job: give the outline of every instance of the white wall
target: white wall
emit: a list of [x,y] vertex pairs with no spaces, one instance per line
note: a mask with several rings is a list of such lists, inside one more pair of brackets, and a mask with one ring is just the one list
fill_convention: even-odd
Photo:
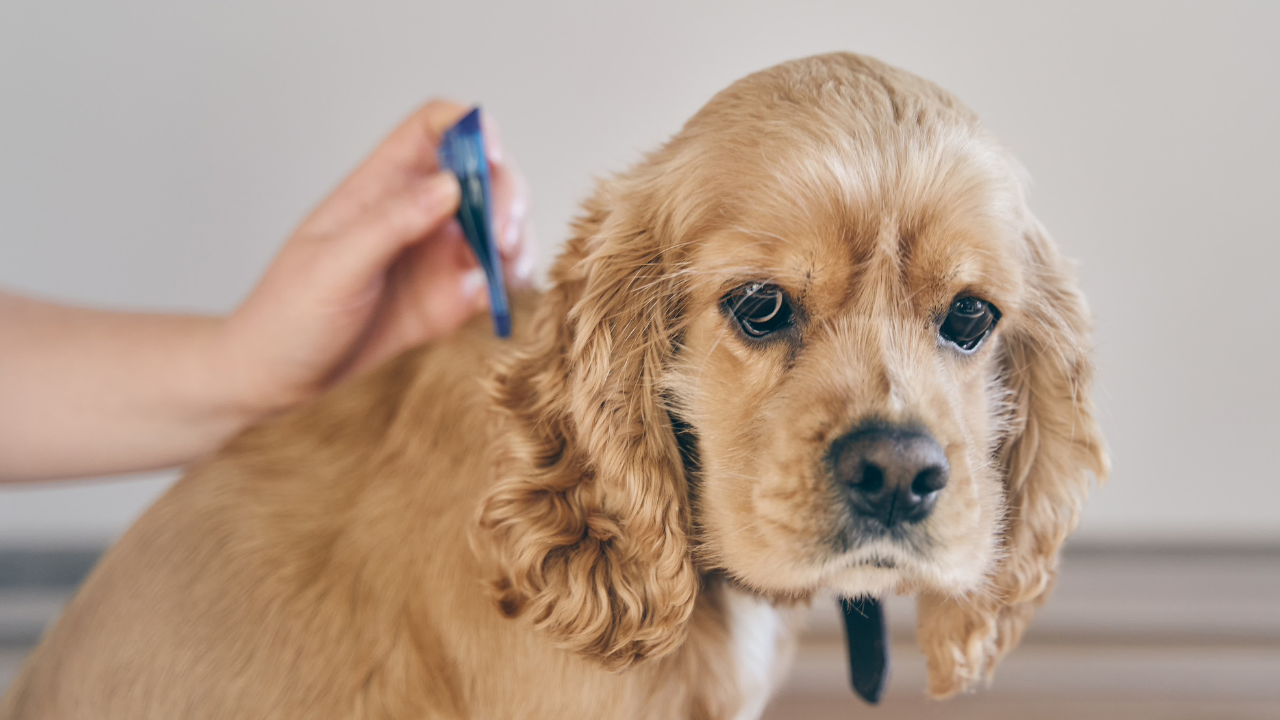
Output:
[[[1280,487],[1273,440],[1280,430],[1277,342],[1280,308],[1274,281],[1280,247],[1275,218],[1280,184],[1280,3],[1044,3],[648,2],[390,2],[74,2],[11,0],[0,5],[0,285],[76,301],[149,308],[227,311],[245,293],[294,223],[399,118],[432,94],[481,101],[496,114],[532,185],[545,265],[592,176],[620,168],[662,140],[715,91],[741,75],[792,57],[840,48],[869,53],[937,81],[961,96],[1016,151],[1038,181],[1033,205],[1067,253],[1082,260],[1082,281],[1097,313],[1098,399],[1115,458],[1112,482],[1092,499],[1082,534],[1097,538],[1280,539]],[[161,480],[0,489],[0,541],[100,540],[117,534],[165,482]]]

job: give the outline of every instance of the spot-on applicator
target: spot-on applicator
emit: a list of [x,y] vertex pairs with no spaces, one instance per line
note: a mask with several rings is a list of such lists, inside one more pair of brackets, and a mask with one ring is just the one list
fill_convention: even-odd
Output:
[[870,704],[878,704],[887,685],[889,674],[888,634],[882,606],[876,598],[841,598],[840,602],[845,627],[852,685],[857,694]]
[[501,260],[495,240],[491,210],[491,184],[480,121],[480,108],[476,107],[452,127],[443,134],[437,154],[440,165],[457,177],[462,192],[457,217],[466,238],[484,271],[488,282],[490,299],[490,310],[496,334],[504,338],[510,336],[510,314],[503,276]]

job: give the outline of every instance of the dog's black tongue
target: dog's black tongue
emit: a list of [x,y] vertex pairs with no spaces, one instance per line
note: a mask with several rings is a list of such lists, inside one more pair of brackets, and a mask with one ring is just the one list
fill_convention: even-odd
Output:
[[851,673],[852,685],[857,694],[870,704],[877,704],[882,697],[889,675],[889,650],[887,629],[881,604],[875,598],[841,598],[840,603],[844,619]]

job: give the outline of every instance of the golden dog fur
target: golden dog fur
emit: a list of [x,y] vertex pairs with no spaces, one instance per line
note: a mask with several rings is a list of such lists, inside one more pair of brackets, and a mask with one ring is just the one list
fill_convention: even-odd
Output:
[[[190,471],[109,552],[26,665],[0,718],[727,718],[756,716],[786,665],[802,603],[816,592],[919,594],[919,638],[937,697],[967,689],[1015,644],[1054,580],[1059,546],[1076,523],[1090,476],[1107,472],[1103,444],[1091,414],[1088,315],[1068,267],[1026,205],[1019,167],[954,97],[925,81],[867,58],[839,53],[790,62],[745,78],[717,95],[668,144],[623,175],[601,183],[554,268],[546,294],[519,300],[516,340],[498,342],[482,319],[450,339],[412,352],[298,410],[250,429]],[[867,418],[922,424],[946,451],[952,478],[910,545],[878,538],[842,547],[837,492],[820,458],[833,439]],[[776,283],[797,300],[797,330],[787,342],[747,343],[720,306],[727,291],[759,280]],[[961,292],[995,303],[1003,314],[993,335],[970,356],[938,342],[938,318]]]

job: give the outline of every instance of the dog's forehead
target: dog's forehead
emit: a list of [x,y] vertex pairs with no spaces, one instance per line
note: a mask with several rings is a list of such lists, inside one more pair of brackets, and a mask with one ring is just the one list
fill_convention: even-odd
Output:
[[928,305],[966,288],[976,290],[997,302],[1014,303],[1021,290],[1017,180],[992,150],[971,139],[953,138],[950,145],[905,144],[897,148],[856,148],[854,143],[800,143],[777,149],[769,163],[753,162],[754,168],[728,174],[717,227],[700,250],[703,267],[720,267],[724,284],[753,280],[771,280],[817,302],[844,304],[862,299],[875,292],[907,291]]
[[665,176],[680,180],[670,205],[699,214],[702,242],[693,244],[701,270],[718,268],[720,283],[772,280],[815,302],[848,303],[893,290],[936,304],[949,293],[971,290],[1012,308],[1021,294],[1025,247],[1021,237],[1026,218],[1019,167],[955,97],[922,79],[864,58],[839,54],[788,63],[738,81],[707,104],[680,133],[666,155],[679,170]]

